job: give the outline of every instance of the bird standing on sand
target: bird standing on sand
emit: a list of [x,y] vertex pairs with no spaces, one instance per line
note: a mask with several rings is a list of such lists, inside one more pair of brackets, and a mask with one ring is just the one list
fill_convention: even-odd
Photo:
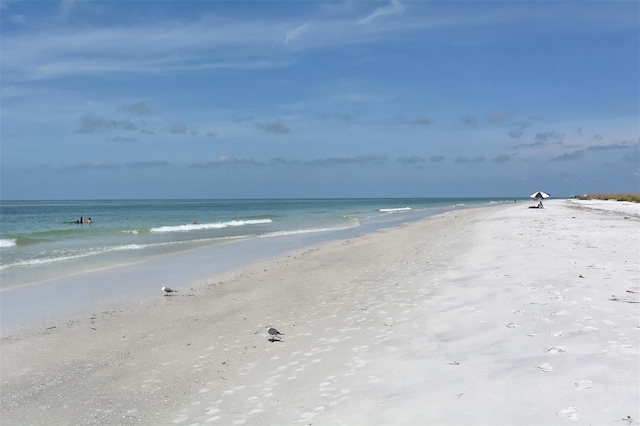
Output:
[[177,292],[177,290],[174,290],[170,288],[163,286],[161,288],[164,293],[164,295],[167,295],[171,293]]
[[270,326],[267,326],[269,335],[272,336],[270,340],[274,342],[277,336],[279,341],[280,339],[279,335],[283,335],[285,334],[281,333],[276,329]]

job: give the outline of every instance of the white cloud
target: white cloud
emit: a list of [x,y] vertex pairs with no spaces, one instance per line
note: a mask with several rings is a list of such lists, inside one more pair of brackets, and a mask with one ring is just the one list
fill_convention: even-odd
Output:
[[297,39],[308,29],[309,29],[310,25],[309,23],[305,23],[303,24],[298,26],[292,30],[287,32],[286,33],[284,37],[284,43],[286,44],[291,42]]
[[[458,5],[444,7],[438,13],[412,4],[412,14],[405,13],[405,6],[397,0],[393,0],[358,20],[345,15],[329,20],[321,11],[315,16],[298,17],[293,15],[276,19],[224,19],[208,16],[195,20],[171,20],[127,26],[76,26],[73,20],[81,17],[75,10],[61,26],[34,26],[35,31],[20,33],[3,32],[3,81],[17,81],[58,78],[72,75],[114,72],[137,73],[173,73],[224,68],[247,69],[287,66],[294,63],[290,58],[291,49],[307,50],[376,42],[405,42],[411,38],[419,38],[423,43],[452,44],[461,42],[456,35],[470,28],[495,28],[506,23],[524,23],[531,25],[544,17],[541,12],[526,6],[492,7],[486,5],[473,14],[456,14]],[[584,20],[593,21],[595,16],[572,16],[574,27],[582,28],[579,24]],[[79,7],[79,3],[62,3],[62,8]],[[501,34],[495,30],[491,32],[497,37]],[[23,24],[26,32],[32,29]]]
[[366,17],[359,20],[358,24],[364,25],[384,17],[388,16],[399,15],[406,9],[400,2],[396,0],[392,0],[390,3],[382,7],[379,7]]
[[[155,73],[222,68],[262,68],[289,64],[284,58],[274,58],[264,53],[260,47],[272,46],[278,42],[278,34],[284,33],[284,24],[277,22],[228,22],[222,23],[203,20],[194,22],[166,22],[154,24],[143,24],[133,27],[110,27],[83,29],[62,27],[52,30],[42,30],[22,35],[3,35],[3,79],[8,80],[30,80],[55,78],[70,75],[113,72]],[[244,56],[238,56],[239,47],[243,48]]]

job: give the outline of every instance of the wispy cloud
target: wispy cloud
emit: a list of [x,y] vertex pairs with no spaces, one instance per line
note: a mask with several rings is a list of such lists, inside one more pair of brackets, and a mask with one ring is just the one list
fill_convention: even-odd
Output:
[[376,9],[371,13],[365,17],[357,21],[360,25],[368,24],[385,17],[390,16],[398,15],[404,12],[405,8],[400,2],[396,0],[392,0],[389,4],[383,6]]
[[110,139],[114,142],[121,143],[136,143],[140,141],[136,138],[130,137],[124,137],[119,135],[112,138]]
[[[513,118],[513,114],[511,113],[500,112],[484,116],[465,115],[460,118],[460,121],[464,124],[469,126],[473,126],[481,124],[500,125],[507,125],[511,123]],[[523,128],[525,126],[519,126]]]
[[511,160],[515,155],[518,155],[515,153],[511,154],[502,154],[498,155],[491,160],[492,162],[501,163],[507,162]]
[[168,129],[167,128],[168,133],[173,134],[178,134],[183,135],[187,134],[189,130],[187,126],[185,124],[181,123],[175,123],[171,125],[170,125]]
[[[54,30],[49,29],[16,36],[3,36],[3,76],[12,81],[49,79],[81,74],[118,73],[147,73],[152,74],[229,68],[248,69],[278,67],[290,63],[283,57],[278,58],[268,57],[249,47],[272,46],[276,43],[284,25],[279,22],[253,22],[249,21],[229,22],[212,22],[209,17],[195,22],[174,21],[128,27],[93,27],[84,29],[60,27]],[[244,45],[252,53],[239,60],[233,51]],[[211,62],[212,56],[218,59]]]
[[[210,13],[201,13],[197,19],[171,19],[134,25],[74,25],[72,20],[80,17],[73,13],[60,25],[34,25],[30,33],[3,33],[3,79],[8,82],[60,78],[85,74],[135,73],[152,75],[224,69],[259,69],[285,67],[297,62],[289,54],[293,51],[307,51],[347,45],[366,45],[376,41],[405,43],[408,37],[430,42],[457,44],[461,41],[455,36],[471,28],[494,28],[499,25],[512,25],[523,22],[532,25],[547,17],[551,12],[521,5],[510,7],[483,7],[474,12],[462,13],[457,5],[430,9],[411,4],[406,6],[397,0],[393,0],[360,17],[354,15],[361,12],[364,6],[360,5],[344,8],[344,13],[328,17],[322,13],[288,14],[277,18],[224,19]],[[619,27],[634,27],[638,23],[620,10],[606,14],[578,15],[572,7],[571,12],[561,11],[573,28],[591,28],[600,23],[600,32],[615,21]],[[97,7],[89,2],[78,2],[86,13]],[[104,14],[118,12],[103,3]],[[25,20],[13,12],[16,21]],[[404,13],[411,6],[411,13]]]
[[514,129],[506,133],[511,137],[513,138],[517,138],[521,137],[523,133],[523,129],[521,128],[517,128],[519,129]]
[[153,169],[165,167],[169,166],[169,162],[165,161],[155,160],[151,160],[153,161],[144,161],[128,163],[127,166],[135,168],[144,169]]
[[559,155],[551,158],[549,161],[556,162],[567,161],[571,161],[576,160],[581,158],[585,155],[585,151],[583,150],[578,150]]
[[395,0],[359,20],[356,26],[350,18],[324,20],[318,17],[312,22],[289,17],[278,20],[222,20],[208,15],[196,21],[176,20],[138,25],[134,27],[120,26],[85,27],[61,26],[57,28],[44,27],[25,35],[3,35],[3,76],[6,81],[51,79],[82,74],[129,73],[157,74],[223,69],[258,69],[282,67],[292,64],[288,49],[304,50],[349,44],[368,43],[379,38],[381,34],[405,34],[413,29],[428,26],[422,19],[412,18],[374,28],[366,24],[384,21],[384,17],[401,14],[405,7]]
[[320,158],[305,162],[306,164],[313,165],[325,165],[348,164],[366,164],[371,163],[380,165],[388,161],[388,155],[362,155],[360,156],[336,157]]
[[426,159],[423,157],[416,156],[413,156],[409,157],[397,157],[396,161],[406,165],[411,165],[420,164],[426,162]]
[[455,158],[454,162],[457,163],[482,163],[485,161],[485,157],[481,156],[472,158],[468,158],[464,156],[459,156]]
[[[388,155],[355,155],[357,156],[327,157],[317,158],[306,160],[292,159],[284,157],[275,157],[264,163],[259,162],[252,159],[240,159],[233,157],[221,157],[217,160],[212,162],[199,163],[191,167],[214,167],[223,164],[251,164],[263,166],[268,165],[274,166],[281,165],[295,165],[318,166],[349,165],[363,165],[368,164],[381,165],[386,163],[390,160]],[[409,163],[412,161],[419,162],[418,157],[415,159],[398,159],[398,161]]]
[[198,169],[206,169],[217,168],[221,166],[230,165],[251,165],[262,166],[263,164],[259,162],[252,158],[239,158],[231,156],[220,156],[216,160],[205,162],[200,162],[192,164],[188,167]]
[[261,164],[252,158],[238,158],[230,156],[220,156],[217,161],[218,164]]
[[121,167],[119,164],[110,162],[85,162],[74,165],[71,169],[80,170],[110,170],[117,169]]
[[269,163],[273,165],[295,165],[318,166],[349,165],[357,165],[372,164],[381,165],[387,162],[389,159],[389,155],[353,155],[355,156],[339,157],[330,157],[316,158],[309,160],[299,160],[282,157],[278,157],[271,159]]
[[91,114],[86,114],[80,118],[77,132],[87,134],[93,133],[104,130],[116,130],[114,129],[123,130],[134,131],[139,129],[139,125],[128,119],[123,120],[119,120]]
[[144,115],[149,113],[151,109],[149,104],[145,101],[141,100],[133,103],[120,106],[119,110],[136,115]]
[[518,126],[518,127],[507,132],[507,135],[511,137],[512,138],[518,138],[522,136],[524,132],[524,131],[529,125],[528,123],[524,123],[519,125]]
[[511,118],[511,114],[507,113],[498,113],[487,116],[485,120],[487,123],[494,124],[503,124],[509,122]]
[[628,149],[631,147],[630,146],[626,144],[622,143],[616,143],[618,144],[598,145],[590,146],[586,148],[586,150],[593,151],[606,151],[611,150]]
[[425,116],[423,115],[410,122],[410,124],[415,125],[427,125],[431,123],[431,119],[427,116]]
[[318,119],[324,121],[328,121],[333,120],[346,123],[351,122],[355,119],[354,118],[353,116],[349,114],[345,114],[337,113],[335,114],[322,114],[318,116]]
[[537,141],[535,142],[534,142],[526,144],[519,144],[514,146],[514,148],[532,148],[536,147],[543,146],[545,143],[541,141]]
[[564,138],[564,133],[557,132],[554,130],[551,131],[536,133],[535,137],[536,141],[543,143],[552,142],[561,142]]
[[291,30],[286,32],[284,36],[284,43],[286,44],[291,42],[299,38],[311,25],[311,24],[307,22],[297,26]]
[[290,132],[290,128],[279,121],[274,121],[272,122],[266,122],[257,124],[256,127],[261,130],[267,133],[278,134],[287,134]]

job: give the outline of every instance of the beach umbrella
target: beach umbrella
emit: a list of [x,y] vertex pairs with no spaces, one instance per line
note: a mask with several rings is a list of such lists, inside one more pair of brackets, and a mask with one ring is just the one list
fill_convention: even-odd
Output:
[[539,191],[530,195],[530,198],[537,199],[542,199],[549,198],[550,196],[550,195],[544,192]]

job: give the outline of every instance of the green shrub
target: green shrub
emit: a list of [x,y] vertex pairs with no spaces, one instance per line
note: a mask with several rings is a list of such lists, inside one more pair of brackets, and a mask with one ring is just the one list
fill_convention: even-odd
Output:
[[625,194],[585,194],[584,196],[580,196],[576,197],[577,199],[586,200],[592,199],[607,200],[625,201],[632,202],[640,202],[640,193],[627,193]]

